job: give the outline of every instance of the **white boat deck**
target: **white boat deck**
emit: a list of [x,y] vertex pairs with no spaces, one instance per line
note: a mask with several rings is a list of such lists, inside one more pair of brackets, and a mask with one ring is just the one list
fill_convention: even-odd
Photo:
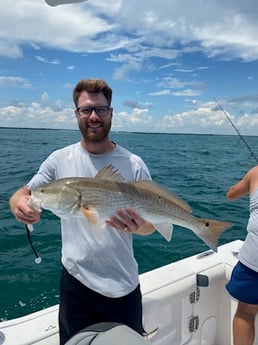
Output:
[[[178,261],[143,274],[140,277],[143,299],[144,327],[148,333],[157,328],[157,333],[149,340],[153,345],[232,345],[232,319],[235,313],[236,303],[229,295],[225,289],[225,285],[229,278],[233,267],[237,261],[237,254],[243,242],[238,240],[219,247],[218,253],[208,252],[202,253],[201,258],[197,255]],[[27,345],[31,344],[42,345],[58,345],[58,305],[46,309],[17,319],[0,322],[0,345]],[[257,339],[254,345],[258,345]]]

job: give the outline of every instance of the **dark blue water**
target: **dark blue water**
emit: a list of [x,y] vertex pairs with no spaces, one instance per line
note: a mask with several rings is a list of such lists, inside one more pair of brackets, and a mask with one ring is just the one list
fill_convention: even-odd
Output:
[[[37,170],[41,162],[54,150],[79,140],[80,136],[78,131],[55,130],[9,129],[0,128],[0,159],[1,165],[0,184],[1,188],[0,199],[0,320],[11,319],[58,303],[60,263],[60,227],[58,218],[44,211],[41,222],[34,226],[35,230],[32,234],[33,243],[43,260],[40,265],[36,265],[27,238],[24,225],[16,221],[9,210],[8,200],[12,193],[25,184]],[[180,196],[192,206],[193,212],[196,216],[230,221],[234,223],[233,227],[222,234],[219,245],[235,239],[244,239],[246,232],[246,225],[248,217],[248,197],[231,203],[226,200],[226,192],[229,186],[242,177],[248,169],[256,163],[242,144],[238,136],[186,135],[127,133],[112,133],[111,138],[142,157],[148,165],[154,180],[162,184]],[[166,242],[158,233],[145,237],[135,236],[135,253],[141,273],[208,249],[206,245],[190,231],[179,227],[175,227],[172,242]],[[255,153],[258,153],[258,137],[246,137],[248,143]]]

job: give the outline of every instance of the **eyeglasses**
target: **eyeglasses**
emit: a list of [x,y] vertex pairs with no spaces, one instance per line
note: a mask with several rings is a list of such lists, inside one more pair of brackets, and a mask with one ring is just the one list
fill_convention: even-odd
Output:
[[81,116],[87,116],[87,117],[91,115],[93,111],[99,116],[106,116],[108,113],[110,109],[110,107],[108,106],[100,106],[96,107],[77,107],[77,110]]

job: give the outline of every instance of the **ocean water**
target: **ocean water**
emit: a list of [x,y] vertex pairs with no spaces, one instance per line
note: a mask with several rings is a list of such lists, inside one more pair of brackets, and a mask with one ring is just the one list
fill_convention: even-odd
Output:
[[[0,320],[12,319],[58,303],[59,287],[61,241],[59,219],[50,213],[44,211],[41,220],[35,227],[32,237],[33,243],[42,259],[41,265],[35,264],[33,254],[29,245],[24,225],[15,220],[9,209],[8,200],[12,193],[26,183],[38,169],[40,163],[54,150],[80,140],[79,131],[0,128],[0,159],[1,165],[0,188]],[[244,175],[246,171],[256,164],[237,135],[227,136],[202,135],[129,133],[111,133],[111,138],[142,157],[148,165],[154,180],[177,194],[190,204],[196,216],[230,221],[234,223],[233,227],[225,231],[218,240],[220,245],[236,239],[244,239],[246,235],[246,226],[248,218],[248,196],[232,203],[226,200],[226,190]],[[134,242],[135,254],[141,273],[208,249],[204,243],[189,230],[175,226],[172,241],[168,242],[157,233],[147,236],[135,236]],[[258,137],[245,137],[257,157],[258,153]]]

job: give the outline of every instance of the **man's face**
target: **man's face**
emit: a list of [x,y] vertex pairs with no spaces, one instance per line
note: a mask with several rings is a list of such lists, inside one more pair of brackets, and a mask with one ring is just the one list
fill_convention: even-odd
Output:
[[[107,138],[111,127],[112,113],[112,108],[108,109],[108,101],[102,93],[90,93],[83,91],[80,95],[77,106],[80,109],[75,111],[78,123],[79,128],[83,137],[86,142],[98,142],[103,140]],[[98,108],[96,109],[99,110],[99,116],[94,109],[91,111],[90,107]],[[83,110],[86,109],[86,111]]]

